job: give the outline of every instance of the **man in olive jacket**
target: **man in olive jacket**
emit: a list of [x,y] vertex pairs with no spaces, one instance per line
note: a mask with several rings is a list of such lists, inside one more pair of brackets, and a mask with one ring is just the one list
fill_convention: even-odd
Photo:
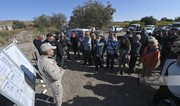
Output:
[[63,68],[59,67],[58,66],[53,58],[52,58],[54,54],[54,50],[52,49],[56,49],[56,47],[51,45],[50,43],[45,43],[43,44],[42,44],[40,48],[42,52],[42,55],[39,57],[38,62],[38,66],[40,73],[41,74],[44,81],[51,87],[54,98],[56,102],[56,106],[61,106],[62,102],[63,88],[61,82],[61,80],[65,70]]

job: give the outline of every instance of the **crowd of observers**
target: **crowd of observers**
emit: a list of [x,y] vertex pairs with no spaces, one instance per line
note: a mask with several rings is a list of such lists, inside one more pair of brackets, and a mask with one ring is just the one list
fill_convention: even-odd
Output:
[[[160,75],[168,75],[167,72],[171,70],[174,72],[168,72],[174,75],[180,75],[180,37],[178,34],[178,29],[174,28],[168,31],[166,30],[159,31],[155,34],[147,35],[145,29],[142,29],[141,33],[133,35],[130,30],[126,30],[126,34],[120,37],[116,36],[116,33],[110,31],[107,40],[102,33],[96,33],[94,28],[91,32],[82,32],[81,36],[77,36],[75,32],[72,32],[68,40],[63,32],[58,32],[54,34],[50,33],[46,34],[46,40],[43,41],[43,36],[39,34],[33,42],[39,53],[41,56],[40,44],[49,42],[53,46],[58,47],[54,51],[54,55],[53,57],[56,61],[59,67],[65,68],[66,66],[64,63],[66,59],[83,59],[83,65],[85,66],[89,65],[90,66],[94,65],[96,71],[103,70],[101,69],[105,68],[114,73],[115,71],[114,67],[116,58],[118,61],[118,74],[123,75],[126,71],[126,73],[131,74],[135,73],[136,69],[136,65],[140,65],[142,62],[142,70],[141,77],[147,77],[152,75],[152,71],[156,68],[159,60],[160,62],[159,68],[161,69]],[[171,87],[165,86],[167,87],[161,87],[155,95],[153,102],[157,104],[159,103],[161,99],[165,99],[167,97],[172,98],[178,105],[180,101],[180,87]],[[178,65],[172,65],[171,67],[167,67],[167,61],[172,60],[175,62],[170,64],[176,63]],[[69,50],[72,49],[74,53],[74,56],[70,56]],[[127,68],[128,65],[128,70]]]

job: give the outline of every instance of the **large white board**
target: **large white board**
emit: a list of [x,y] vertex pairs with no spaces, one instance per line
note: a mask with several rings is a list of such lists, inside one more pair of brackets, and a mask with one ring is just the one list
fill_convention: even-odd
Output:
[[17,46],[17,45],[13,43],[6,48],[1,51],[0,52],[0,93],[7,98],[19,106],[34,106],[35,98],[35,90],[34,92],[35,83],[33,83],[35,79],[36,73],[35,75],[36,71],[35,68],[34,68]]
[[36,70],[28,60],[26,57],[21,51],[15,43],[13,43],[11,44],[4,49],[4,52],[14,61],[25,74],[27,76],[26,79],[28,80],[26,80],[30,86],[34,88],[33,86],[35,83]]

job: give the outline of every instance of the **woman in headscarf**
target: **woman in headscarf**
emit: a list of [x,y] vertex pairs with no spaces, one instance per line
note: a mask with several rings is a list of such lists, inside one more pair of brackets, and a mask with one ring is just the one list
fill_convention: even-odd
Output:
[[160,58],[160,51],[158,45],[158,41],[153,37],[151,37],[148,42],[148,44],[144,49],[142,55],[141,53],[140,62],[141,63],[143,64],[142,77],[146,76],[150,76],[152,71],[153,70],[154,70]]

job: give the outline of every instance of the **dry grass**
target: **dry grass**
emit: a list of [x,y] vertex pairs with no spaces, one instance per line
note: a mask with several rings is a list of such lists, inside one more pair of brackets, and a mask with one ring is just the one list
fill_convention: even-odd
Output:
[[[0,20],[0,25],[2,25],[13,24],[14,21],[19,21],[17,20],[2,20],[1,22]],[[33,25],[33,22],[31,21],[24,21],[18,20],[20,21],[26,23],[24,24],[28,26],[29,25]]]

